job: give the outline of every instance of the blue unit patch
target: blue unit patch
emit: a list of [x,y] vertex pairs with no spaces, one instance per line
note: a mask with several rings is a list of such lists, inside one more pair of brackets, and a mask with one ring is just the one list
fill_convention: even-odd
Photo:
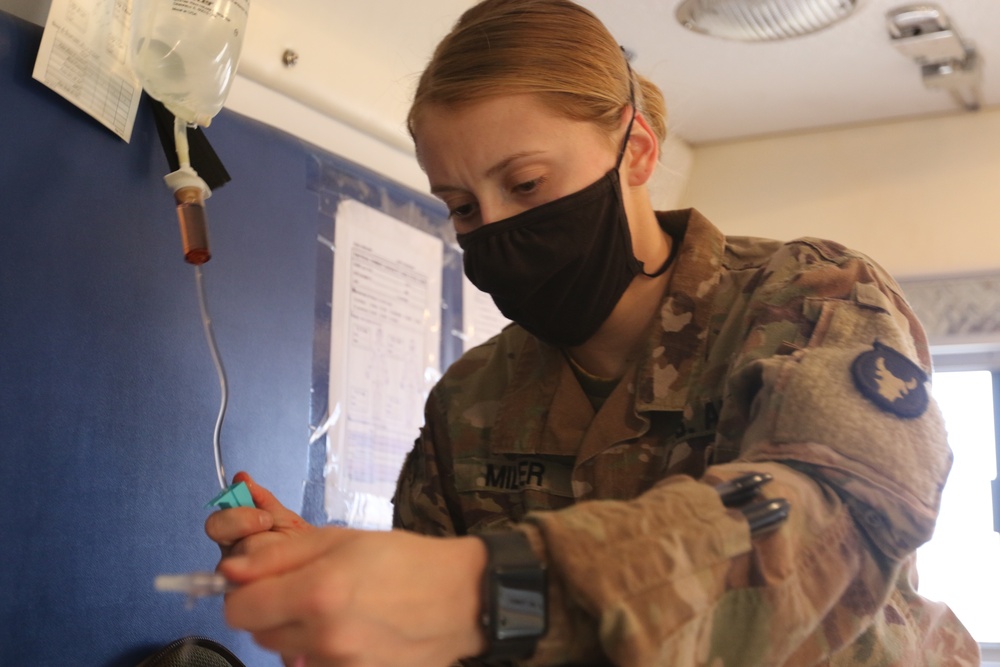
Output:
[[904,418],[917,418],[924,414],[929,404],[929,397],[926,385],[929,377],[921,368],[897,350],[876,341],[872,350],[860,354],[852,363],[851,370],[855,385],[864,396],[882,410]]

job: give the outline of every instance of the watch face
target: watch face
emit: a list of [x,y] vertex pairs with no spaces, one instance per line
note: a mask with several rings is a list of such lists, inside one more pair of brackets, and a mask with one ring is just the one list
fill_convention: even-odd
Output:
[[545,631],[546,620],[544,592],[536,586],[531,589],[518,588],[500,583],[496,592],[497,608],[496,631],[496,639],[501,640],[541,636]]

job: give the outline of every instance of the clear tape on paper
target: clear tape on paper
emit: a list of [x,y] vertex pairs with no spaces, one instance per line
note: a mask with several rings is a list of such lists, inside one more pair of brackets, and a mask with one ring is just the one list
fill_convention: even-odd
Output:
[[356,201],[345,199],[337,207],[333,285],[328,422],[325,429],[327,440],[325,511],[329,520],[360,528],[385,529],[391,527],[392,511],[391,500],[402,463],[420,429],[427,393],[440,376],[443,240]]
[[310,166],[310,188],[318,197],[316,320],[308,474],[303,493],[303,516],[315,524],[329,523],[369,528],[390,528],[393,495],[399,471],[422,427],[426,398],[446,367],[468,349],[497,333],[507,322],[496,311],[489,297],[463,286],[462,255],[445,207],[439,202],[363,170],[335,156],[315,154]]

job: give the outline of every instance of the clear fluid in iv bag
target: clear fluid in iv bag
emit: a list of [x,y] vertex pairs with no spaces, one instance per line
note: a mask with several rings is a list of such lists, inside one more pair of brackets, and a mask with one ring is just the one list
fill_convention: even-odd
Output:
[[173,114],[189,123],[206,126],[222,108],[235,75],[246,26],[250,0],[135,0],[132,16],[132,66],[147,93],[164,104]]

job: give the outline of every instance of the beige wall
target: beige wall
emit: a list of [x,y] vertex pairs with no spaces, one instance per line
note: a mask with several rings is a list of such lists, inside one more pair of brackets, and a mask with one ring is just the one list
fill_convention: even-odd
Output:
[[[724,144],[692,147],[672,137],[663,147],[661,163],[651,188],[656,207],[696,206],[727,232],[787,239],[808,235],[832,238],[869,254],[898,277],[941,276],[1000,270],[1000,108],[981,112],[748,140]],[[268,123],[424,192],[427,182],[411,153],[394,148],[331,117],[240,76],[226,107]]]
[[1000,108],[974,113],[757,139],[695,148],[693,168],[681,204],[698,208],[729,234],[759,235],[782,239],[808,235],[832,238],[867,253],[899,277],[947,275],[1000,269]]

